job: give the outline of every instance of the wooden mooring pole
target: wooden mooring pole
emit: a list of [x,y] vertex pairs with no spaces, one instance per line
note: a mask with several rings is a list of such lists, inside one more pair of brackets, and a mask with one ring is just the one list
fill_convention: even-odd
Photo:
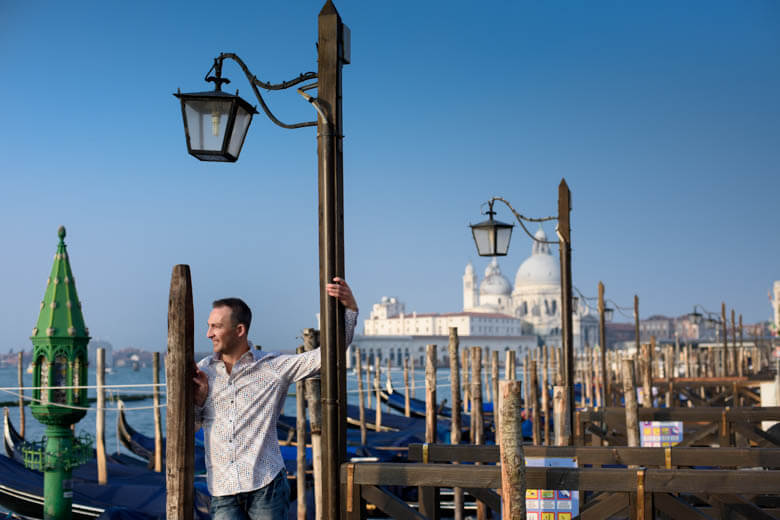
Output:
[[[359,419],[361,435],[361,445],[365,447],[366,441],[367,431],[365,413],[365,399],[363,381],[362,353],[360,349],[356,349],[356,365],[358,388],[359,412]],[[405,376],[407,375],[405,371]]]
[[19,432],[22,438],[25,438],[26,430],[24,395],[24,382],[23,378],[25,369],[23,361],[24,352],[18,352],[18,385],[20,389],[19,394],[19,409],[20,419],[19,423],[20,427]]
[[539,410],[538,387],[538,381],[537,362],[531,359],[529,368],[530,376],[530,403],[531,407],[532,435],[533,443],[536,447],[541,444],[540,416]]
[[107,469],[105,437],[105,348],[97,348],[96,353],[96,398],[96,449],[97,469],[98,485],[104,485],[107,483]]
[[[471,363],[472,383],[471,387],[472,397],[471,415],[473,427],[471,432],[472,438],[472,444],[480,445],[484,443],[484,426],[482,406],[482,386],[481,381],[482,359],[482,348],[478,346],[471,347]],[[477,520],[485,520],[487,516],[487,505],[483,502],[477,499]]]
[[166,367],[167,393],[166,421],[167,425],[166,462],[166,481],[167,493],[166,516],[167,520],[192,520],[194,508],[194,394],[193,382],[195,362],[194,357],[194,323],[191,274],[189,266],[180,264],[173,267],[169,296],[167,360]]
[[[436,385],[436,374],[437,346],[429,343],[426,347],[425,380],[426,409],[425,428],[425,442],[429,444],[437,443]],[[426,486],[418,488],[419,504],[419,512],[426,518],[434,520],[438,520],[439,516],[439,488]]]
[[633,360],[629,359],[624,359],[622,363],[623,369],[623,389],[625,404],[627,437],[628,447],[634,447],[639,446],[639,438],[638,417],[636,383]]
[[408,357],[403,359],[403,369],[404,389],[405,387],[404,396],[404,414],[406,417],[410,417],[410,397],[409,393],[410,389],[409,384],[409,361]]
[[525,480],[525,463],[523,450],[521,389],[523,385],[517,381],[506,381],[501,383],[500,393],[501,399],[500,415],[502,416],[500,436],[501,440],[500,447],[502,498],[502,520],[522,520],[526,519],[525,502],[526,489]]
[[[312,461],[315,498],[315,519],[320,520],[324,519],[323,502],[323,471],[322,448],[322,417],[321,394],[321,382],[319,378],[310,378],[305,380],[305,387],[307,406],[309,413],[309,417],[312,451]],[[319,347],[319,332],[311,327],[303,330],[304,351],[308,352]]]
[[155,444],[154,461],[154,472],[162,472],[163,451],[162,436],[161,414],[160,409],[160,394],[159,390],[160,376],[160,352],[153,352],[153,385],[154,439]]
[[425,419],[426,431],[425,437],[427,443],[436,443],[437,432],[436,431],[437,424],[436,401],[436,345],[428,344],[426,348],[425,382],[426,386],[426,421]]
[[549,390],[549,348],[544,344],[542,352],[542,361],[541,366],[542,370],[541,391],[541,414],[543,418],[543,442],[545,446],[550,445],[550,435]]
[[[459,361],[459,343],[457,327],[449,327],[449,337],[448,350],[450,370],[451,392],[451,432],[450,443],[457,446],[461,440],[461,383]],[[462,488],[456,487],[453,489],[454,495],[454,516],[455,520],[462,520],[464,511],[463,506],[463,495]]]
[[[307,515],[306,488],[306,459],[305,455],[306,451],[306,413],[305,382],[302,380],[296,382],[295,386],[296,390],[296,484],[297,520],[306,520]],[[356,349],[358,372],[360,374],[359,370],[360,364],[360,352]],[[296,351],[299,354],[305,351],[303,346],[299,346]]]
[[381,365],[378,354],[374,360],[374,370],[375,370],[373,383],[375,392],[375,429],[377,432],[381,431],[382,422],[381,391]]

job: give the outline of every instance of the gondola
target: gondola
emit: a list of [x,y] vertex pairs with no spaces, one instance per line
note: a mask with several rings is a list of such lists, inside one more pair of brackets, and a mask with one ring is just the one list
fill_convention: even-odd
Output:
[[[110,511],[121,511],[124,518],[141,520],[159,517],[164,514],[166,507],[165,475],[148,470],[143,464],[124,464],[115,456],[107,457],[108,484],[100,485],[97,481],[97,466],[95,458],[74,468],[72,474],[73,493],[72,512],[73,520],[85,520],[98,518]],[[0,456],[0,506],[21,515],[32,518],[43,518],[43,473],[28,469],[21,462],[23,440],[13,426],[6,411],[4,415],[4,440],[5,456]],[[209,518],[208,514],[209,496],[196,486],[195,494],[196,518],[205,520]]]

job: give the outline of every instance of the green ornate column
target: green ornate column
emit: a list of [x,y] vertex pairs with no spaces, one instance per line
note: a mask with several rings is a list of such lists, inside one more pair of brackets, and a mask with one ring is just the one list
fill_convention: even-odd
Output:
[[32,332],[33,358],[33,403],[30,407],[34,417],[46,426],[44,438],[38,442],[25,443],[23,450],[27,467],[44,471],[44,519],[71,519],[72,491],[71,469],[91,456],[91,441],[88,435],[75,439],[70,427],[85,415],[88,404],[86,389],[66,388],[87,384],[87,344],[90,339],[76,291],[75,284],[64,239],[67,234],[62,226],[58,230],[59,242],[50,276],[48,280],[37,323]]

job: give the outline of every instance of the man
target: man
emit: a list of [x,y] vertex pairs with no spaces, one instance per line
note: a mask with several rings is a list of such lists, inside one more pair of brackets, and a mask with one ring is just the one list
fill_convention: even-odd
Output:
[[[212,341],[214,354],[200,361],[195,372],[195,407],[196,429],[202,425],[204,430],[208,489],[212,496],[210,512],[214,520],[252,519],[287,519],[289,488],[277,436],[277,420],[285,401],[289,384],[319,372],[321,355],[319,349],[300,354],[263,353],[250,347],[247,336],[251,321],[251,309],[237,297],[214,301],[208,321],[208,338]],[[346,307],[345,318],[347,345],[351,343],[358,314],[358,307],[350,288],[344,280],[337,277],[327,287],[328,295],[336,298]]]

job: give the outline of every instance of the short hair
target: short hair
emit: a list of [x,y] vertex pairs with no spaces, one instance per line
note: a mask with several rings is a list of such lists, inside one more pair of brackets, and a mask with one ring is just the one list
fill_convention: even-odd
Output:
[[224,307],[230,308],[234,325],[243,324],[248,331],[251,324],[252,314],[248,305],[242,300],[238,298],[224,298],[216,300],[212,303],[213,308]]

